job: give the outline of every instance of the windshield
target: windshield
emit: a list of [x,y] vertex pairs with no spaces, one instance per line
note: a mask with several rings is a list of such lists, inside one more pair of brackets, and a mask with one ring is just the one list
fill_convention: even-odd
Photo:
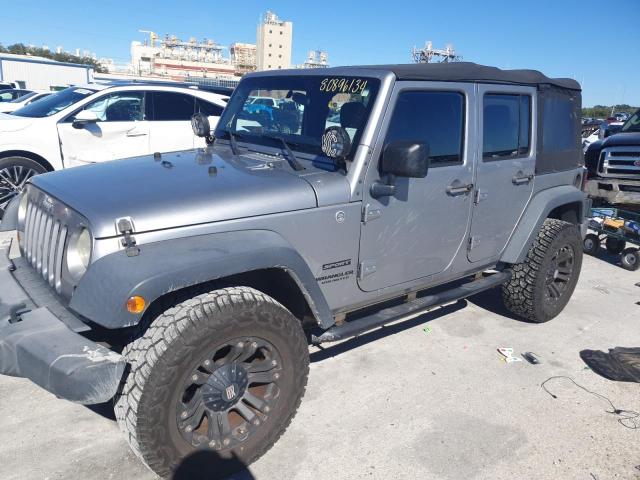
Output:
[[231,131],[240,141],[269,146],[279,146],[283,138],[293,150],[314,156],[327,157],[323,151],[323,136],[328,128],[339,129],[347,135],[353,148],[345,152],[344,159],[351,159],[367,122],[380,83],[378,79],[358,77],[329,77],[315,75],[311,76],[279,76],[247,78],[240,83],[224,111],[215,131],[216,138],[228,138]]
[[17,110],[12,113],[16,116],[39,118],[51,116],[94,93],[95,90],[85,88],[71,87],[41,99]]
[[36,92],[31,92],[12,100],[9,102],[7,103],[19,103],[23,102],[36,95],[38,93]]
[[622,132],[640,132],[640,110],[638,110],[628,119],[621,129]]

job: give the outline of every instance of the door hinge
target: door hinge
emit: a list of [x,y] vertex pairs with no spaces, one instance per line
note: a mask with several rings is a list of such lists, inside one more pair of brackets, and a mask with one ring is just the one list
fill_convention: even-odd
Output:
[[362,280],[366,277],[375,273],[377,269],[375,262],[370,260],[371,261],[363,261],[359,263],[358,268],[358,280]]
[[475,191],[474,200],[474,204],[479,204],[479,203],[487,198],[488,194],[487,192],[483,191],[479,188],[478,187]]
[[134,229],[133,223],[130,217],[125,217],[117,220],[116,223],[118,231],[123,235],[121,242],[122,246],[125,247],[125,252],[128,257],[133,257],[139,255],[140,251],[139,247],[137,247],[136,240],[133,235]]
[[381,209],[377,207],[372,207],[371,204],[367,204],[363,207],[361,220],[365,225],[369,221],[381,217]]
[[475,236],[470,236],[468,242],[468,250],[470,251],[478,246],[480,242]]

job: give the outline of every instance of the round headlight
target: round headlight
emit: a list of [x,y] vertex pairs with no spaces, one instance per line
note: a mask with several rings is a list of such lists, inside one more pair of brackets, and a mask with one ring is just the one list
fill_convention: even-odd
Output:
[[92,241],[90,233],[87,229],[83,229],[79,232],[71,237],[66,254],[66,261],[69,272],[74,278],[77,281],[82,277],[88,268],[91,257],[92,249]]
[[24,192],[21,197],[18,209],[18,225],[20,229],[24,229],[24,227],[26,220],[26,215],[28,203],[28,196],[26,192]]

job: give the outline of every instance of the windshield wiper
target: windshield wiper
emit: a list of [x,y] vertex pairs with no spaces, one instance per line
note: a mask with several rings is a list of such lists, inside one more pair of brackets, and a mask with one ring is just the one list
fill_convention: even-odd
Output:
[[263,135],[263,137],[280,141],[283,147],[287,154],[285,158],[293,170],[297,171],[304,170],[305,168],[298,160],[289,145],[283,137],[271,136]]

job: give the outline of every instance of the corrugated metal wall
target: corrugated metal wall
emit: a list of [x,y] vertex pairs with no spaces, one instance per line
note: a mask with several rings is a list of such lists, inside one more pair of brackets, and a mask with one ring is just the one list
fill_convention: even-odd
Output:
[[76,84],[85,84],[89,81],[93,81],[93,69],[87,73],[87,69],[83,67],[65,65],[63,64],[59,65],[46,63],[39,63],[28,61],[17,61],[12,59],[0,58],[0,71],[2,71],[2,81],[9,82],[24,81],[26,89],[49,90],[51,86],[64,86]]

